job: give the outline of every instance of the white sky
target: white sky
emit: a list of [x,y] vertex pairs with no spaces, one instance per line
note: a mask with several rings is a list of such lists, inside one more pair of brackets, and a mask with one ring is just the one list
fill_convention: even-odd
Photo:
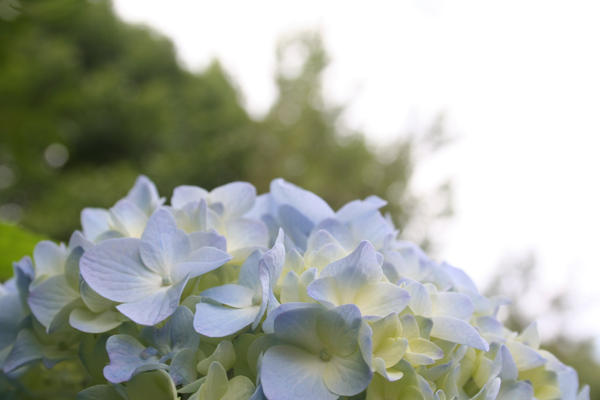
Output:
[[[459,142],[422,167],[416,176],[415,191],[425,191],[447,176],[453,177],[457,215],[439,238],[443,258],[469,272],[482,286],[504,255],[532,249],[537,253],[542,270],[541,283],[546,293],[572,284],[577,312],[566,328],[573,334],[592,333],[600,337],[600,269],[597,255],[600,221],[598,178],[600,170],[600,22],[600,3],[594,0],[505,0],[339,1],[225,0],[114,0],[117,12],[128,21],[148,23],[174,40],[182,63],[197,71],[217,56],[243,91],[248,109],[257,116],[266,111],[276,95],[273,80],[275,46],[280,35],[308,28],[320,28],[333,61],[325,80],[327,97],[335,101],[352,102],[345,116],[348,125],[365,130],[370,141],[381,144],[390,141],[407,129],[427,125],[440,110],[449,116],[451,133],[458,135]],[[539,315],[541,331],[552,330],[554,321]]]

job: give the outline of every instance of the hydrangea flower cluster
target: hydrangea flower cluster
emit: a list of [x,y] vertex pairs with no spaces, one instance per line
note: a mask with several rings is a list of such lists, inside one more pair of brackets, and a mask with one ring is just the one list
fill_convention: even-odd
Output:
[[62,361],[79,357],[93,384],[79,393],[78,399],[300,400],[331,400],[342,398],[377,400],[408,399],[436,400],[465,399],[498,400],[549,399],[588,400],[588,388],[579,389],[577,373],[541,348],[535,323],[520,333],[510,331],[495,317],[504,300],[484,297],[463,270],[430,260],[416,245],[398,239],[395,225],[379,211],[387,203],[376,196],[350,202],[336,211],[318,196],[281,179],[272,181],[269,193],[257,196],[253,185],[237,181],[209,191],[193,186],[176,187],[168,206],[151,181],[141,176],[126,197],[109,209],[84,209],[81,215],[82,230],[74,233],[67,245],[44,241],[37,245],[32,258],[26,257],[14,264],[15,276],[0,287],[0,365],[4,375],[16,380],[33,363],[42,362],[48,369]]

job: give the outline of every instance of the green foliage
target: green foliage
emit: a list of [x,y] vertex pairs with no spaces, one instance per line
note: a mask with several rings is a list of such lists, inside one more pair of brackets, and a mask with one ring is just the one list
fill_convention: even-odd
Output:
[[31,255],[36,243],[43,239],[43,237],[36,235],[16,226],[0,222],[0,281],[4,281],[13,275],[12,262],[20,259],[25,255]]

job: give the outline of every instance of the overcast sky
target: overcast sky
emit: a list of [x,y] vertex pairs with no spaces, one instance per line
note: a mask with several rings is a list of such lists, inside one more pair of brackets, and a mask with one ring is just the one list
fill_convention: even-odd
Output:
[[[309,28],[321,29],[332,62],[325,79],[326,96],[333,101],[352,102],[344,118],[349,126],[365,130],[371,143],[387,143],[406,130],[425,127],[442,110],[448,117],[448,130],[459,139],[457,143],[422,167],[416,175],[415,190],[424,192],[446,177],[454,179],[456,216],[438,238],[442,258],[470,273],[483,286],[505,255],[535,250],[542,270],[540,281],[544,294],[570,285],[577,311],[568,325],[570,333],[590,333],[600,336],[600,268],[599,264],[600,192],[597,185],[600,169],[600,3],[594,0],[509,0],[497,1],[477,0],[347,1],[306,0],[300,1],[262,0],[245,1],[161,0],[115,0],[116,11],[127,21],[146,23],[174,39],[180,60],[190,69],[199,70],[218,57],[244,93],[247,108],[256,116],[266,111],[276,95],[273,80],[275,46],[280,35]],[[551,331],[555,322],[540,315],[541,330]]]

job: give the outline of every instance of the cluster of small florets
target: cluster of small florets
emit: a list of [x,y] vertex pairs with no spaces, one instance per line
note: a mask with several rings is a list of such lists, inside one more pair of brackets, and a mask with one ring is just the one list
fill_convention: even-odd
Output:
[[0,287],[0,364],[5,375],[15,380],[33,363],[42,361],[47,368],[77,356],[92,375],[105,377],[105,383],[89,387],[78,394],[78,399],[162,399],[219,400],[269,399],[274,400],[351,398],[374,400],[408,399],[439,400],[462,399],[509,400],[520,399],[589,399],[588,388],[579,391],[577,373],[540,348],[535,324],[518,334],[507,329],[495,318],[502,300],[483,297],[463,270],[430,260],[417,246],[397,239],[397,229],[379,210],[387,203],[376,196],[350,202],[336,212],[320,197],[281,179],[273,180],[269,193],[257,196],[253,185],[237,181],[209,191],[191,185],[176,188],[167,206],[153,183],[141,176],[127,196],[109,209],[84,209],[81,216],[82,230],[74,233],[67,245],[44,241],[37,245],[33,255],[15,263],[15,276]]

